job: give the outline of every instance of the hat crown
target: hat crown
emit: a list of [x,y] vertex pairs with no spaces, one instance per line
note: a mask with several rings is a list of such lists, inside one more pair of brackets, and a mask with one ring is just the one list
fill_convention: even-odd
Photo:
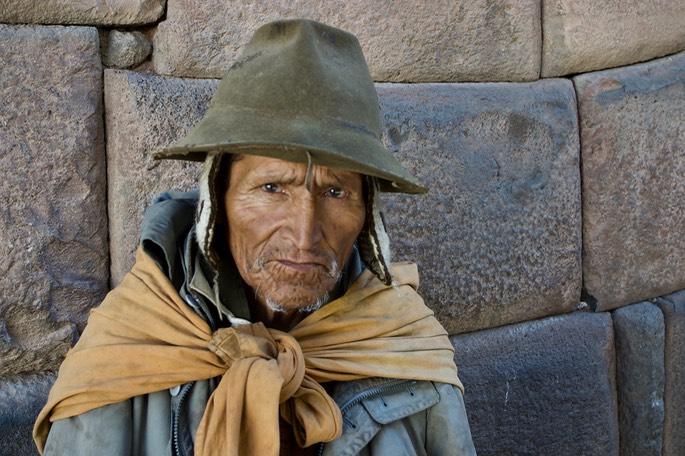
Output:
[[230,105],[253,109],[270,116],[294,116],[301,120],[329,118],[353,126],[378,138],[380,134],[380,125],[377,95],[358,40],[351,34],[313,21],[303,20],[271,22],[257,30],[240,57],[226,74],[213,99],[212,106]]

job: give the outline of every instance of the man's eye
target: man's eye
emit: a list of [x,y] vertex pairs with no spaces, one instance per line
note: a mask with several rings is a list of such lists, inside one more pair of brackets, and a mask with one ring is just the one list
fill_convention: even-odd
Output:
[[325,195],[330,197],[337,198],[342,198],[346,195],[345,191],[339,188],[335,187],[330,187],[325,193]]
[[280,186],[281,185],[279,185],[275,183],[266,183],[261,186],[262,190],[268,193],[277,193],[281,191],[282,190]]

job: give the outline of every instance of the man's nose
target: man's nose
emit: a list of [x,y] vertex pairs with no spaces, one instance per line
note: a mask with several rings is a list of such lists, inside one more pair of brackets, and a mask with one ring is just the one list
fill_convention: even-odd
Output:
[[323,236],[319,211],[314,197],[307,191],[306,195],[299,199],[293,210],[291,226],[292,240],[296,248],[302,250],[306,250],[310,249],[319,243]]

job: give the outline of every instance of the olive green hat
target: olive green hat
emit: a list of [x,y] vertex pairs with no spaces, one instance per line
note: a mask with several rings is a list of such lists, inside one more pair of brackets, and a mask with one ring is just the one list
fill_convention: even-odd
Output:
[[311,20],[284,20],[270,23],[258,29],[240,57],[223,78],[207,112],[194,129],[177,145],[154,151],[153,156],[158,159],[164,158],[203,161],[209,155],[225,153],[262,155],[291,161],[344,169],[377,178],[380,191],[423,193],[427,190],[387,151],[380,139],[381,126],[377,94],[359,43],[352,34]]

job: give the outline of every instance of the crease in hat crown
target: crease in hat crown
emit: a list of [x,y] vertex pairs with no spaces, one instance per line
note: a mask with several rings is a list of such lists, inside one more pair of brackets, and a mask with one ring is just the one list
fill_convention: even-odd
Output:
[[154,151],[153,156],[157,159],[164,158],[203,161],[208,154],[227,153],[261,155],[306,164],[309,156],[314,164],[345,169],[378,178],[382,191],[423,193],[427,190],[387,150],[380,139],[381,127],[378,97],[359,43],[354,35],[315,21],[299,19],[272,22],[259,28],[219,85],[208,110],[193,130],[176,145]]

